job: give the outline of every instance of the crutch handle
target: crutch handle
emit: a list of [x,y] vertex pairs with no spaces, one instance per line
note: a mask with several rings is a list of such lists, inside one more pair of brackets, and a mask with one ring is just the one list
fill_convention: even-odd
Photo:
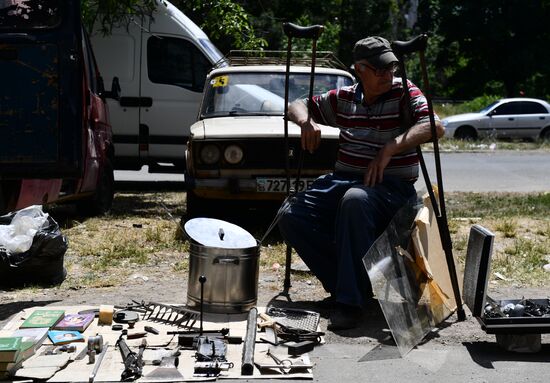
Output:
[[318,39],[322,32],[324,28],[322,25],[316,25],[304,27],[288,22],[283,24],[283,30],[287,37],[305,38],[312,39]]
[[426,34],[422,34],[408,41],[392,41],[391,45],[393,52],[398,56],[403,56],[403,55],[419,51],[425,51],[427,47],[428,36]]

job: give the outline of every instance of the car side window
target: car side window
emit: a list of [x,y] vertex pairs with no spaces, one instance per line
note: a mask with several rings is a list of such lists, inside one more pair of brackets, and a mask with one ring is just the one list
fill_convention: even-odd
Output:
[[190,42],[183,39],[163,36],[161,37],[153,36],[148,39],[147,46],[148,51],[147,55],[148,73],[149,79],[154,83],[168,84],[182,87],[197,92],[202,92],[206,75],[211,66],[208,60],[197,47]]
[[522,106],[522,114],[544,114],[548,113],[546,109],[541,104],[534,102],[521,102]]
[[492,115],[506,115],[521,114],[521,112],[520,103],[514,102],[508,102],[510,103],[505,103],[499,106],[493,111]]

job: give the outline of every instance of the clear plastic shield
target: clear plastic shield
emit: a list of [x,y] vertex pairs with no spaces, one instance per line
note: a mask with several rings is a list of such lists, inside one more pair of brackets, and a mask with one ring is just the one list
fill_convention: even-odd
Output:
[[[428,249],[423,241],[414,240],[426,234],[425,223],[416,223],[422,215],[426,218],[425,205],[406,205],[398,212],[384,232],[364,256],[363,262],[370,278],[374,295],[378,300],[401,356],[405,356],[415,346],[439,323],[454,312],[452,292],[442,290],[440,281],[449,280],[448,271],[439,267],[444,256],[439,239],[430,242],[432,248]],[[434,269],[430,269],[430,264],[439,265]],[[430,217],[430,210],[428,205],[428,221]]]

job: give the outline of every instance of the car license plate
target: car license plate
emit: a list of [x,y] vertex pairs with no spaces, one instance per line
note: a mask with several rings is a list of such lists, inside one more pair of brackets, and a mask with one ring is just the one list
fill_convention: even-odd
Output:
[[[257,192],[287,192],[287,182],[286,178],[257,178]],[[313,178],[301,178],[298,184],[296,182],[296,178],[291,178],[291,184],[299,191],[303,191],[308,189],[311,185],[315,179]]]

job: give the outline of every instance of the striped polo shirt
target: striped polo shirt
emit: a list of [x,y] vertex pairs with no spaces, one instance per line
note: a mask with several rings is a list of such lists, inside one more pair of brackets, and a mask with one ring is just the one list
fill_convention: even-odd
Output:
[[[314,96],[311,111],[313,119],[318,123],[340,128],[339,143],[339,149],[334,171],[362,174],[366,171],[368,165],[385,143],[401,134],[399,113],[400,101],[403,91],[401,78],[394,78],[392,89],[378,98],[374,104],[366,105],[363,101],[363,93],[361,83],[332,90],[319,96]],[[384,174],[397,176],[413,183],[418,177],[419,160],[414,147],[410,150],[394,155],[385,170]],[[413,124],[429,122],[429,114],[427,100],[417,86],[408,81]]]

